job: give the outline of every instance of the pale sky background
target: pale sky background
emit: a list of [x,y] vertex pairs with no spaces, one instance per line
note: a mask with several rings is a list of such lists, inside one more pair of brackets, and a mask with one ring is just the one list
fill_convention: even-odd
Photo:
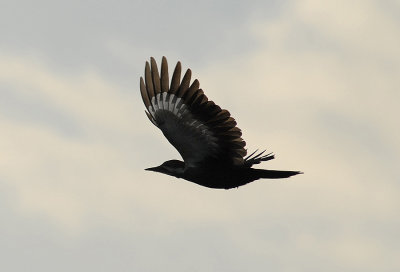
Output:
[[[400,140],[399,111],[400,93],[400,4],[399,0],[253,1],[3,1],[0,7],[0,271],[286,271],[352,271],[400,271]],[[209,98],[230,111],[242,130],[250,151],[265,148],[276,154],[276,160],[260,165],[269,169],[302,170],[306,174],[285,180],[257,181],[235,190],[213,190],[167,176],[142,170],[180,156],[145,116],[139,89],[139,78],[150,55],[160,61],[163,55],[167,56],[171,68],[179,59],[185,68],[190,68]]]

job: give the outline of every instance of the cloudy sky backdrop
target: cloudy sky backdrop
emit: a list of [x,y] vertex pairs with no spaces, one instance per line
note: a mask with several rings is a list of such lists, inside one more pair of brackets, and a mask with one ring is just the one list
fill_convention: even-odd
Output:
[[[398,0],[207,1],[2,1],[0,7],[0,271],[334,271],[400,271],[400,128],[399,124],[400,26],[400,4]],[[178,60],[198,78],[208,97],[229,110],[236,119],[250,150],[258,148],[274,152],[278,158],[261,166],[273,169],[303,170],[306,174],[285,180],[260,181],[229,191],[208,189],[167,176],[142,170],[180,156],[145,116],[139,90],[139,79],[144,69],[144,62],[152,55],[160,62],[162,55],[167,56],[171,68]]]

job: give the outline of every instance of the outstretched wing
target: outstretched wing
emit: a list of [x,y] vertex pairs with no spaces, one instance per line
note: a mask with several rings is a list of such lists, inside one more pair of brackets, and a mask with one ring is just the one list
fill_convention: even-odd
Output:
[[161,77],[154,58],[150,58],[150,64],[146,61],[145,72],[145,81],[141,76],[140,81],[141,96],[147,109],[146,113],[151,122],[159,128],[168,140],[180,153],[187,166],[195,166],[212,163],[234,165],[244,165],[244,158],[246,154],[245,143],[241,137],[241,130],[236,126],[236,122],[227,110],[222,109],[212,101],[210,101],[199,87],[199,80],[194,80],[190,85],[191,75],[191,69],[187,70],[181,82],[181,64],[178,62],[173,73],[170,86],[167,60],[163,56],[161,67]]

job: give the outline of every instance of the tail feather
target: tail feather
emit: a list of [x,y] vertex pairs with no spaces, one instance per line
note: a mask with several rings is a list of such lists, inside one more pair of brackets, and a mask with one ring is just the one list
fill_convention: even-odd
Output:
[[255,169],[251,168],[252,172],[254,178],[257,179],[263,178],[272,179],[286,178],[299,174],[303,174],[303,172],[297,171],[289,171],[273,170],[259,169]]
[[276,157],[271,153],[269,153],[265,155],[262,155],[267,151],[265,150],[255,155],[254,154],[259,150],[257,150],[245,158],[244,159],[244,165],[248,167],[250,167],[255,164],[259,164],[263,161],[266,161],[274,159]]

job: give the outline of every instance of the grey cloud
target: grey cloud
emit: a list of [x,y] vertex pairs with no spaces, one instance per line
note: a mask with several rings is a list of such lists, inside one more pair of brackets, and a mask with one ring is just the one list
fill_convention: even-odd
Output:
[[236,53],[241,53],[250,49],[255,41],[246,31],[245,27],[254,14],[255,9],[263,16],[271,16],[280,9],[280,4],[276,1],[254,1],[250,3],[235,1],[229,3],[210,1],[158,1],[154,2],[144,1],[86,1],[82,2],[38,1],[34,3],[27,1],[15,1],[3,5],[1,12],[2,37],[0,41],[0,46],[7,50],[33,52],[40,54],[56,69],[72,72],[81,70],[83,66],[94,66],[108,76],[122,74],[127,75],[129,69],[132,74],[132,68],[141,70],[142,64],[132,64],[128,67],[114,60],[107,50],[107,42],[115,40],[125,42],[133,50],[143,53],[142,58],[146,58],[150,55],[172,54],[199,62],[207,58],[223,58]]

